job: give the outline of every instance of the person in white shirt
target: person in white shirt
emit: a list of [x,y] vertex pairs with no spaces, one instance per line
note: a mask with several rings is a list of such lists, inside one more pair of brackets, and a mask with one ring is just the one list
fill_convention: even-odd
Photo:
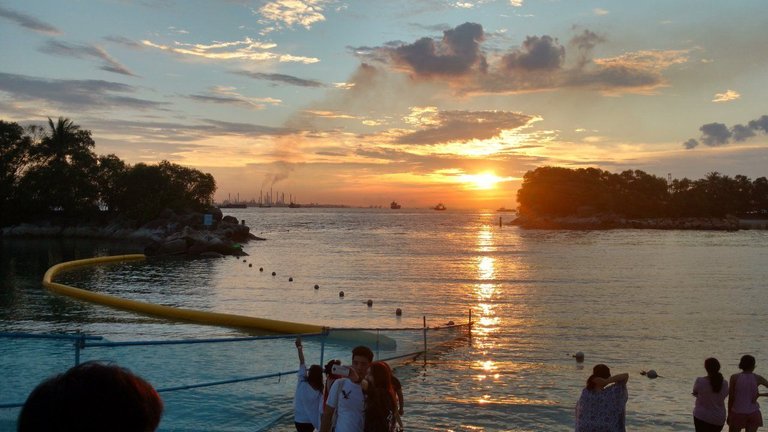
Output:
[[373,353],[368,347],[358,346],[352,350],[352,365],[347,378],[338,379],[332,384],[322,416],[320,432],[331,432],[332,428],[336,432],[362,432],[364,427],[365,398],[361,384],[363,378],[367,375],[368,369],[373,359]]
[[324,370],[318,365],[312,365],[307,372],[300,335],[296,340],[296,345],[300,364],[298,372],[298,380],[294,400],[294,421],[297,432],[312,432],[320,427],[320,406],[322,400],[323,380],[322,374]]

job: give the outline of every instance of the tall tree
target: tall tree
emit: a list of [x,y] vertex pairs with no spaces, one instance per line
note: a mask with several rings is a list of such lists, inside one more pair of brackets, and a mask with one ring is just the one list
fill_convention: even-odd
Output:
[[118,198],[121,193],[124,186],[121,180],[128,170],[127,164],[114,154],[110,154],[105,156],[99,156],[98,161],[96,178],[99,190],[99,201],[104,210],[114,213],[119,210],[118,204]]
[[16,222],[20,218],[19,209],[15,202],[18,198],[17,191],[19,181],[28,164],[32,142],[30,137],[24,133],[24,129],[16,123],[11,123],[0,120],[0,226]]
[[[158,216],[165,209],[180,211],[192,210],[201,211],[207,208],[212,201],[213,194],[216,190],[215,181],[211,175],[203,173],[198,170],[185,167],[162,160],[158,165],[137,164],[129,168],[121,178],[116,189],[118,193],[114,205],[123,213],[142,224]],[[151,194],[146,193],[151,190]]]
[[40,141],[34,144],[30,153],[33,164],[20,185],[28,196],[32,211],[44,218],[51,209],[57,214],[69,217],[91,214],[98,209],[98,188],[96,183],[97,167],[97,159],[93,149],[95,145],[90,131],[81,129],[69,119],[60,117],[56,123],[48,118],[49,131],[41,137]]

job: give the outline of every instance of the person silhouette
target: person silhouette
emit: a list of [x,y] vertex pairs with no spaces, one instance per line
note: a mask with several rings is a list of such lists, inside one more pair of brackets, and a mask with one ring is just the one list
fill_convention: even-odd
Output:
[[126,432],[142,432],[155,431],[160,423],[163,410],[163,403],[155,388],[145,380],[127,369],[114,364],[106,364],[98,362],[86,362],[41,382],[30,394],[23,405],[18,418],[18,432],[96,432],[103,431]]

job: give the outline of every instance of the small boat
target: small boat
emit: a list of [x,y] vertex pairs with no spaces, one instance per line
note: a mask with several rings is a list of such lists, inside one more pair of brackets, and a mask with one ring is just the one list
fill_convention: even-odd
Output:
[[439,211],[443,211],[447,209],[443,204],[444,203],[439,203],[432,209]]
[[508,209],[504,207],[500,207],[502,208],[497,209],[497,212],[515,212],[515,210],[513,209]]
[[395,201],[392,201],[390,205],[390,208],[393,209],[400,209],[401,207],[402,206]]

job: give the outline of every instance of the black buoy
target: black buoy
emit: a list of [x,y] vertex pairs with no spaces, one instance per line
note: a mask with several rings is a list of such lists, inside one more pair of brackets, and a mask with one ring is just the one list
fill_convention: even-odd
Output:
[[263,267],[260,267],[259,270],[261,272],[265,271],[264,270]]
[[584,353],[580,351],[578,352],[577,352],[571,357],[574,357],[578,363],[580,363],[584,362]]
[[340,291],[339,293],[339,297],[344,297],[345,293],[344,295],[344,291]]
[[647,376],[647,378],[652,379],[659,377],[659,376],[655,370],[651,369],[650,370],[641,372],[641,375]]
[[368,300],[367,301],[367,305],[368,307],[372,307],[373,303],[374,302],[370,299]]
[[252,267],[252,264],[249,263],[249,268]]
[[397,316],[402,316],[402,310],[401,308],[397,308],[395,312]]
[[272,276],[276,276],[276,272],[273,271],[272,274]]
[[315,284],[314,287],[315,290],[319,289],[319,285],[317,284]]
[[243,263],[247,262],[247,260],[243,259]]
[[293,281],[293,278],[291,277],[289,277],[288,281],[291,282]]

